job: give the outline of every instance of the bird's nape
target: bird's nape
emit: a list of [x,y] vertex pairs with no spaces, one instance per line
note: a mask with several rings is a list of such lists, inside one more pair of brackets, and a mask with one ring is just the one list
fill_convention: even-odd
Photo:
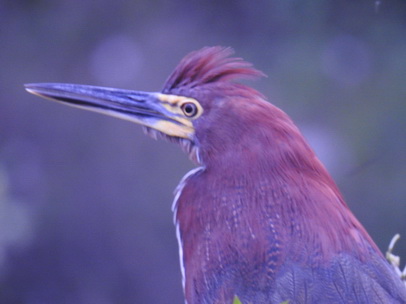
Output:
[[186,304],[206,303],[231,304],[237,297],[242,303],[279,304],[285,301],[294,304],[310,303],[353,304],[406,303],[406,288],[360,223],[350,211],[335,183],[290,118],[284,112],[265,100],[262,95],[250,87],[236,83],[238,79],[264,75],[242,59],[230,57],[232,49],[219,47],[207,47],[189,54],[182,60],[169,77],[161,93],[154,93],[70,84],[30,84],[25,87],[31,93],[77,107],[132,121],[145,127],[150,134],[180,143],[201,166],[187,174],[177,189],[173,208],[178,240]]

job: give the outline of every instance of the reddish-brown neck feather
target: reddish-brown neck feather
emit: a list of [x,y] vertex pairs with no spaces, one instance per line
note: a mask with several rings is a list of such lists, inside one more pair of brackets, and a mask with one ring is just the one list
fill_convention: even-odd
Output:
[[[259,203],[263,204],[274,204],[277,211],[281,213],[285,225],[279,228],[288,231],[299,246],[308,245],[307,252],[319,251],[321,256],[327,259],[338,252],[356,251],[359,257],[367,256],[367,252],[371,247],[378,251],[375,245],[362,226],[347,207],[335,183],[297,128],[285,113],[271,104],[254,96],[249,99],[233,96],[228,103],[223,100],[226,110],[222,118],[203,122],[216,132],[211,132],[202,126],[200,136],[201,148],[201,156],[207,166],[217,171],[216,175],[224,179],[240,178],[244,174],[253,184],[251,190],[253,194],[264,190],[254,185],[260,183],[268,185],[267,192],[268,198]],[[272,197],[273,193],[281,191],[280,200]],[[302,247],[295,248],[293,244],[292,250],[301,251]]]
[[[248,63],[239,58],[229,58],[233,51],[229,48],[211,47],[193,52],[185,57],[170,76],[163,89],[164,93],[180,94],[196,98],[204,108],[204,114],[194,122],[195,138],[193,144],[197,146],[202,164],[206,166],[207,170],[218,171],[213,178],[221,189],[222,179],[238,179],[245,175],[253,184],[268,183],[269,199],[260,203],[279,205],[279,211],[284,217],[286,225],[294,225],[296,230],[290,232],[293,238],[303,236],[313,238],[305,244],[318,247],[326,258],[335,252],[353,250],[355,242],[361,251],[371,246],[378,250],[362,226],[349,210],[333,180],[318,159],[290,118],[281,110],[264,100],[261,94],[246,86],[234,83],[233,80],[263,76],[262,72],[256,70]],[[272,200],[272,193],[283,188],[289,189],[282,201]],[[314,248],[308,248],[309,253]],[[250,190],[256,191],[254,186]],[[300,241],[296,244],[304,244]]]
[[164,87],[164,93],[188,96],[196,99],[203,108],[203,114],[193,121],[195,132],[190,144],[197,152],[201,168],[186,178],[179,188],[174,207],[185,277],[185,293],[188,303],[229,303],[237,294],[244,303],[279,303],[288,299],[296,303],[396,303],[387,299],[402,299],[406,297],[401,284],[368,234],[348,208],[333,180],[292,121],[284,112],[268,102],[254,89],[232,82],[239,78],[263,75],[241,59],[228,58],[232,50],[218,47],[202,49],[185,57],[169,78]]

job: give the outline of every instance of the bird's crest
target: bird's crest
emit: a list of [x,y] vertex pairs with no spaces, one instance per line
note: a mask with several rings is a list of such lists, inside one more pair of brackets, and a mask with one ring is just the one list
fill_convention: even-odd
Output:
[[202,85],[217,82],[229,82],[236,79],[255,78],[266,75],[260,71],[253,68],[251,64],[238,57],[229,57],[234,53],[232,49],[218,46],[214,47],[205,47],[199,50],[190,53],[184,57],[167,80],[164,86],[163,92],[168,93],[172,90],[178,88],[193,88]]

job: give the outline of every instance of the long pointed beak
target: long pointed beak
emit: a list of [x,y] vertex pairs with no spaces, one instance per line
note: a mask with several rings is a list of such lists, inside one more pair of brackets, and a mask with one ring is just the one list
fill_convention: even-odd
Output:
[[194,131],[192,123],[180,115],[171,111],[165,97],[171,95],[164,95],[160,93],[153,93],[102,87],[72,84],[50,83],[25,84],[26,90],[31,93],[45,98],[63,103],[71,106],[93,111],[131,121],[141,125],[155,129],[171,136],[186,138],[190,139]]

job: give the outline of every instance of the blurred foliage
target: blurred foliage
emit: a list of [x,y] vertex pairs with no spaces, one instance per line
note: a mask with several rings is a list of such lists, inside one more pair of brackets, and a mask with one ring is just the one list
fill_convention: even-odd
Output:
[[[7,186],[0,197],[0,255],[3,255],[0,279],[0,303],[181,303],[183,299],[176,238],[170,211],[173,190],[180,179],[192,166],[176,146],[146,138],[138,127],[128,123],[43,101],[24,92],[23,82],[68,82],[112,86],[158,92],[170,72],[185,54],[206,45],[232,46],[236,53],[266,73],[269,77],[252,85],[266,95],[268,99],[292,116],[338,183],[350,207],[383,251],[392,235],[406,232],[406,119],[406,38],[406,0],[324,1],[262,0],[255,3],[244,1],[105,1],[0,1],[0,161]],[[397,244],[397,254],[406,257],[406,241]]]
[[239,296],[235,296],[233,302],[233,304],[242,304],[238,297]]
[[[233,302],[233,304],[242,304],[238,297],[236,296],[235,295]],[[284,302],[279,303],[281,304],[287,304],[290,302],[288,301],[284,301]]]

